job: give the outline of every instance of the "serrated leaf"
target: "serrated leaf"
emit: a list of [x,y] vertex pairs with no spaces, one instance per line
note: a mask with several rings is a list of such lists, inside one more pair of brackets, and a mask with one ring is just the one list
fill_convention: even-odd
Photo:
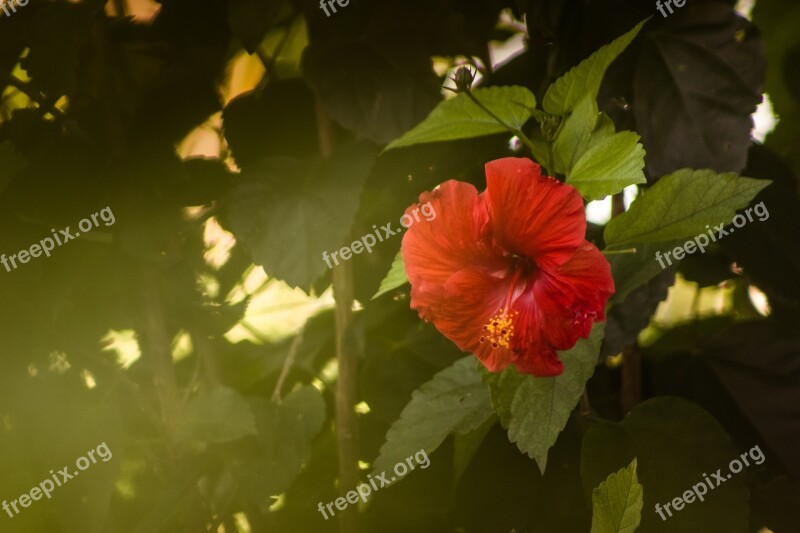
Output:
[[603,335],[604,323],[596,323],[588,339],[582,339],[571,349],[558,353],[566,368],[560,376],[544,378],[520,373],[512,366],[500,373],[485,373],[484,379],[489,386],[493,405],[500,418],[502,424],[508,431],[509,439],[536,461],[541,471],[545,471],[548,450],[552,447],[584,390],[585,384],[594,372],[597,361]]
[[612,276],[614,280],[616,291],[609,300],[610,305],[621,304],[633,290],[647,283],[664,270],[655,258],[655,253],[664,249],[669,249],[682,243],[682,241],[671,241],[667,243],[660,243],[636,244],[636,253],[612,254],[606,258],[611,266]]
[[712,170],[682,169],[659,179],[655,185],[636,199],[628,211],[612,219],[605,228],[605,241],[608,247],[637,243],[659,242],[691,237],[707,231],[706,225],[729,224],[737,210],[746,207],[756,194],[772,182],[768,180],[759,180],[740,176],[734,173],[718,174]]
[[487,419],[484,423],[472,431],[465,433],[456,433],[453,440],[454,450],[454,481],[457,484],[461,477],[480,448],[486,436],[497,421],[497,417],[494,415]]
[[431,67],[430,54],[420,40],[408,42],[403,47],[380,45],[376,40],[360,39],[346,40],[338,38],[334,40],[314,42],[304,50],[302,62],[303,73],[330,117],[347,129],[378,144],[385,144],[406,132],[432,111],[439,101],[439,82]]
[[614,59],[620,55],[634,39],[642,27],[650,18],[642,21],[629,31],[610,43],[602,47],[586,59],[571,69],[550,86],[544,98],[543,107],[547,112],[557,115],[564,115],[573,110],[581,99],[586,95],[590,95],[592,99],[596,99],[604,74]]
[[[232,188],[228,218],[233,232],[248,250],[256,263],[262,265],[267,274],[283,280],[293,286],[307,288],[328,269],[323,252],[331,253],[339,249],[349,232],[358,207],[362,187],[374,160],[374,154],[370,148],[350,147],[337,152],[330,160],[310,162],[283,158],[264,159],[258,166],[243,172],[241,181]],[[342,258],[327,257],[331,267]]]
[[[507,129],[499,123],[470,99],[466,94],[458,94],[456,97],[440,102],[425,120],[399,138],[389,144],[385,150],[416,144],[463,139],[505,132]],[[476,89],[471,92],[478,101],[509,126],[520,130],[530,117],[531,110],[535,107],[535,97],[528,89],[518,86],[502,86]]]
[[247,496],[255,503],[262,502],[270,497],[286,491],[302,469],[310,454],[312,441],[320,431],[326,418],[325,402],[320,392],[312,386],[304,386],[285,397],[281,404],[259,399],[252,400],[253,409],[257,416],[258,435],[253,441],[252,453],[243,461],[235,463],[235,472],[239,481],[246,489]]
[[643,505],[643,486],[638,482],[636,472],[637,462],[635,458],[628,466],[610,475],[592,493],[593,512],[591,533],[633,533],[641,522],[641,512]]
[[[731,460],[739,456],[726,431],[715,418],[698,406],[684,399],[672,397],[656,397],[640,404],[630,411],[621,424],[600,420],[590,426],[584,436],[581,454],[581,478],[585,493],[590,494],[596,486],[606,478],[608,472],[624,467],[633,459],[637,458],[637,478],[643,487],[643,507],[646,511],[641,516],[641,531],[657,533],[705,533],[711,531],[747,532],[748,501],[747,476],[745,471],[727,478],[725,474]],[[671,509],[672,517],[663,510],[664,504],[680,497],[696,483],[703,484],[703,472],[710,476],[719,468],[725,480],[701,501],[696,499],[678,511]],[[661,504],[664,520],[658,514],[655,504]]]
[[593,144],[584,152],[568,174],[566,183],[578,189],[584,198],[591,200],[597,200],[619,192],[629,185],[647,182],[643,172],[645,151],[643,147],[639,142],[639,136],[633,132],[625,131],[604,137],[598,142]]
[[404,460],[410,454],[423,449],[430,455],[451,432],[467,433],[479,427],[494,414],[489,398],[489,392],[482,380],[477,368],[477,360],[472,356],[466,356],[437,374],[413,393],[411,400],[387,433],[386,439],[373,466],[373,471],[379,473]]
[[187,405],[183,418],[180,422],[178,433],[185,438],[207,443],[220,443],[233,441],[248,435],[256,434],[255,418],[248,403],[236,390],[228,387],[216,387],[218,388],[201,390]]
[[[633,80],[633,112],[638,130],[648,151],[648,170],[651,175],[658,176],[686,167],[697,168],[711,168],[719,172],[740,172],[748,162],[753,124],[751,116],[762,99],[767,63],[760,31],[730,5],[718,2],[703,3],[672,17],[643,40]],[[782,71],[781,63],[769,63],[770,71]],[[772,34],[774,27],[762,34]]]
[[553,144],[553,159],[555,171],[567,175],[586,149],[598,121],[599,114],[596,102],[591,95],[587,94],[576,106],[574,110],[564,122]]
[[384,294],[405,284],[408,282],[402,257],[401,252],[398,252],[393,261],[389,271],[381,282],[378,290],[372,298],[373,300]]

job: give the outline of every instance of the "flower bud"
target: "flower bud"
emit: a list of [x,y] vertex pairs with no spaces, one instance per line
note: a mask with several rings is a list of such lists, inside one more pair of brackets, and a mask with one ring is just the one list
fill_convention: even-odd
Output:
[[466,92],[470,90],[476,74],[468,67],[461,67],[455,71],[452,79],[456,86],[457,92]]

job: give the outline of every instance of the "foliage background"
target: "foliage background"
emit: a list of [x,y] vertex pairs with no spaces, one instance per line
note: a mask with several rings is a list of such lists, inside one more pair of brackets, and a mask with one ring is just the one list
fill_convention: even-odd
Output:
[[[109,205],[117,222],[0,277],[0,498],[11,500],[105,440],[114,455],[14,518],[0,514],[3,532],[332,531],[350,526],[321,518],[316,503],[335,500],[339,475],[336,426],[337,349],[357,354],[357,456],[365,476],[413,392],[463,355],[408,308],[408,286],[371,300],[401,244],[398,236],[351,260],[353,296],[359,303],[338,349],[331,275],[319,256],[398,217],[421,193],[452,177],[483,187],[483,163],[512,153],[506,134],[380,151],[420,121],[443,99],[442,83],[451,67],[470,61],[484,65],[482,86],[518,85],[530,89],[540,103],[549,84],[574,65],[648,16],[655,16],[607,73],[596,101],[618,128],[641,134],[648,182],[686,166],[773,180],[756,199],[769,207],[769,221],[750,224],[704,255],[692,256],[628,294],[610,312],[598,366],[587,387],[591,413],[576,409],[549,453],[544,475],[494,419],[473,431],[448,436],[431,456],[431,466],[380,492],[356,512],[361,531],[573,532],[591,529],[591,488],[629,462],[625,446],[636,447],[645,500],[640,531],[799,531],[800,351],[800,216],[797,175],[800,170],[800,7],[790,0],[758,0],[750,22],[736,14],[732,2],[693,0],[664,20],[649,1],[541,0],[354,0],[327,19],[314,1],[252,0],[84,0],[80,2],[33,0],[10,17],[0,17],[0,251],[11,254]],[[768,459],[662,525],[651,506],[679,495],[698,479],[698,465],[726,466],[730,456],[759,445]],[[750,113],[766,91],[780,120],[763,144],[751,142]],[[492,58],[501,43],[523,41],[525,50],[499,66]],[[753,286],[763,292],[771,308],[766,316],[752,303]],[[592,224],[587,237],[602,244],[602,225]],[[624,210],[620,194],[605,209]]]

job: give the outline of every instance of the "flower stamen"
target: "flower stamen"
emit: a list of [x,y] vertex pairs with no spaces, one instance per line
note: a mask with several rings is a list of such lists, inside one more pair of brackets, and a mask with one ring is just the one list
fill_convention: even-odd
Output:
[[514,334],[514,320],[519,313],[516,311],[511,312],[510,310],[501,308],[496,315],[490,317],[487,323],[482,328],[484,335],[479,338],[479,343],[490,342],[493,349],[500,347],[506,348],[510,348],[510,343]]

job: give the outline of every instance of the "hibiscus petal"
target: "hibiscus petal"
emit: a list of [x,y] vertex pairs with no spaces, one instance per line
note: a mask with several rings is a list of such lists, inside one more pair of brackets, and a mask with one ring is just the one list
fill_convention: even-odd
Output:
[[[428,211],[436,214],[430,221],[423,217],[411,224],[403,238],[401,250],[407,276],[413,286],[418,280],[442,284],[456,271],[471,267],[496,268],[499,251],[493,248],[487,232],[488,214],[483,203],[479,201],[477,190],[470,184],[453,180],[449,180],[433,191],[424,193],[420,197],[420,204],[431,203]],[[413,210],[419,208],[416,204],[406,209],[406,214],[412,216]]]
[[574,188],[562,184],[553,178],[541,175],[540,167],[529,159],[509,157],[486,163],[487,191],[481,195],[488,205],[494,237],[501,246],[518,255],[532,258],[540,268],[551,269],[565,263],[584,240],[586,225],[584,206],[580,195]]
[[475,354],[488,370],[494,372],[501,371],[509,365],[513,357],[512,351],[502,347],[492,348],[489,342],[480,342],[483,327],[502,305],[508,288],[507,280],[500,279],[477,270],[462,270],[451,277],[446,284],[443,304],[433,322],[439,331],[454,342],[461,350]]
[[605,320],[605,304],[614,290],[614,284],[609,265],[602,253],[591,243],[585,242],[567,261],[554,272],[541,272],[534,286],[535,298],[542,322],[542,328],[546,341],[558,350],[569,349],[576,343],[578,338],[587,338],[595,321]]
[[531,374],[538,377],[551,377],[559,375],[564,372],[564,364],[558,357],[557,352],[550,345],[544,345],[534,348],[530,348],[528,352],[521,354],[513,361],[519,373]]

